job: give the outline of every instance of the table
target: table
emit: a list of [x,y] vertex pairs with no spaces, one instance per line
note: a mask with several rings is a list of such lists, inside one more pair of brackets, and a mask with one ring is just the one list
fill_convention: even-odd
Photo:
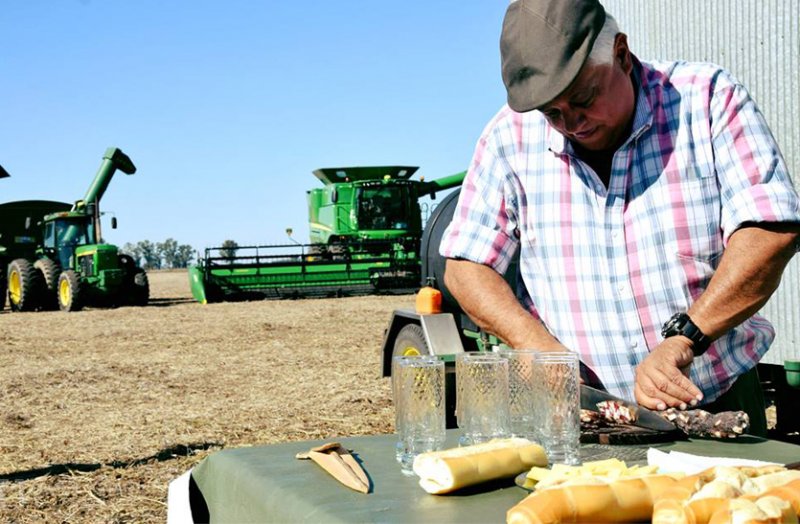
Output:
[[[291,443],[223,450],[209,456],[196,466],[191,474],[190,497],[195,521],[237,522],[505,522],[506,511],[529,494],[508,480],[472,488],[444,496],[429,495],[419,487],[417,478],[403,475],[394,457],[395,434]],[[784,463],[800,460],[800,446],[753,437],[745,437],[736,441],[692,440],[650,445],[664,451],[676,450],[699,455],[747,458]],[[339,483],[313,462],[295,459],[295,454],[332,440],[340,442],[360,459],[371,480],[371,492],[365,495],[349,489]],[[457,445],[458,430],[449,430],[447,447]]]

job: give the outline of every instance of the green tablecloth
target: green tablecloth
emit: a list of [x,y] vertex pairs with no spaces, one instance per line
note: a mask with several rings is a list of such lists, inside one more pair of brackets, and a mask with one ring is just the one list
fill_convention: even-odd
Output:
[[[417,478],[402,475],[394,456],[395,435],[335,439],[358,455],[372,482],[372,491],[366,495],[351,490],[340,484],[313,462],[296,460],[295,453],[308,450],[324,441],[311,441],[224,450],[207,457],[193,470],[190,493],[194,518],[201,522],[210,515],[211,522],[461,522],[504,522],[506,511],[526,496],[526,492],[509,481],[474,488],[445,496],[429,495],[419,487]],[[740,441],[692,440],[651,446],[666,451],[675,450],[700,455],[748,458],[784,463],[800,460],[800,446],[748,437]],[[448,446],[456,446],[457,432],[448,431]]]

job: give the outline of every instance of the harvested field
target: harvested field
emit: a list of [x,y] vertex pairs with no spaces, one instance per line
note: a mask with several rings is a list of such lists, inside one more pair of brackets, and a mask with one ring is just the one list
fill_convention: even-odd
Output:
[[380,377],[380,346],[384,329],[394,308],[413,307],[413,295],[216,304],[203,306],[191,300],[185,271],[151,272],[152,301],[148,307],[88,310],[71,314],[51,312],[0,315],[0,520],[14,522],[165,522],[167,483],[218,449],[300,440],[393,432],[393,411],[388,380]]

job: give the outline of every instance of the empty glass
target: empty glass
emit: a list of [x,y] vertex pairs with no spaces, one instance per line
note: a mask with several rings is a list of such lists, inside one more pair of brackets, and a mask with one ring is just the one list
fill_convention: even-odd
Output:
[[445,369],[444,362],[432,356],[393,357],[392,368],[392,379],[396,418],[396,427],[398,438],[396,457],[404,474],[412,475],[413,459],[421,453],[442,449],[445,441]]
[[464,353],[458,355],[456,360],[457,408],[458,425],[463,431],[460,441],[461,446],[480,443],[496,438],[503,438],[509,436],[509,384],[508,359],[493,353]]
[[509,360],[509,419],[511,436],[525,438],[532,441],[541,442],[541,437],[537,431],[537,421],[542,415],[536,408],[537,386],[534,374],[534,364],[535,358],[539,351],[531,349],[518,349],[514,350],[503,350],[499,354]]
[[575,464],[580,463],[580,420],[579,359],[577,353],[567,352],[541,352],[535,357],[534,378],[537,384],[537,401],[534,409],[537,413],[537,430],[541,436],[550,463]]

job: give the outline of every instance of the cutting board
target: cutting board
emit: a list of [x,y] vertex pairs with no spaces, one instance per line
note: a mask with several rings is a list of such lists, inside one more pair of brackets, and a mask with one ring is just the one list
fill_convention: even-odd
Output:
[[610,426],[598,428],[581,428],[581,443],[592,443],[612,445],[624,445],[647,444],[669,442],[686,439],[685,434],[678,430],[674,431],[660,431],[628,425],[610,425]]

